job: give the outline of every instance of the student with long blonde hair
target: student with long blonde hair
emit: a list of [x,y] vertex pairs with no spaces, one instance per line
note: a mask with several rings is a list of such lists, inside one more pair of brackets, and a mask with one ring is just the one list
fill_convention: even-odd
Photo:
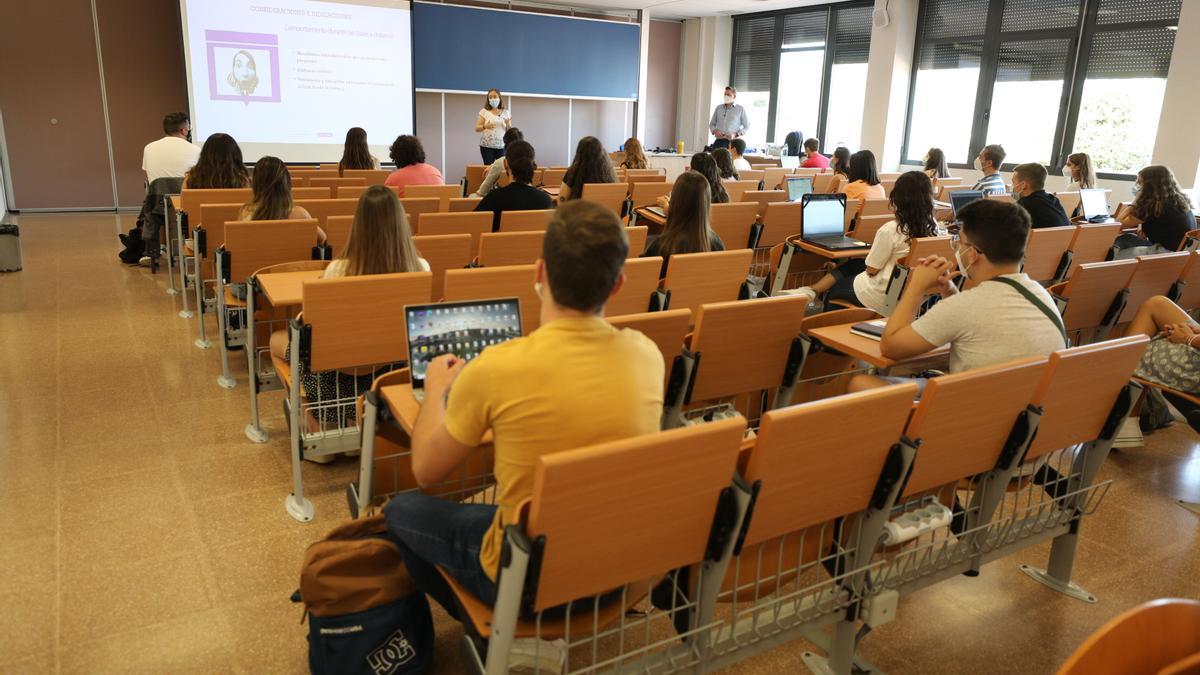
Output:
[[625,169],[648,169],[648,163],[641,143],[637,138],[631,137],[624,143],[624,151],[625,155],[624,160],[620,166]]
[[403,206],[393,191],[383,186],[376,185],[367,188],[360,197],[348,239],[344,249],[325,271],[324,278],[424,271],[430,271],[429,264],[421,257],[414,244],[409,223]]

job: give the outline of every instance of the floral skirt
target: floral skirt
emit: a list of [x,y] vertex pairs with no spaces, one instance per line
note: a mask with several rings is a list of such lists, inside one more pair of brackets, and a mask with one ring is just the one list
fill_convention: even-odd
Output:
[[1170,388],[1189,393],[1200,394],[1200,352],[1184,344],[1174,343],[1162,338],[1156,338],[1149,345],[1134,374],[1139,377]]

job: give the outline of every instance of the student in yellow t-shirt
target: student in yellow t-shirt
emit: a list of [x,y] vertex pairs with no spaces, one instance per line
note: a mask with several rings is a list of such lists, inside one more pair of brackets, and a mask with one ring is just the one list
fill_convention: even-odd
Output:
[[658,431],[663,403],[664,360],[653,342],[638,331],[616,329],[602,318],[606,301],[624,284],[623,266],[628,252],[628,239],[614,212],[599,204],[577,200],[562,205],[551,218],[533,282],[542,300],[540,327],[529,336],[489,347],[468,365],[449,355],[436,358],[426,370],[425,396],[412,436],[412,472],[422,487],[442,481],[476,449],[487,431],[493,432],[498,505],[462,504],[414,492],[397,495],[384,507],[389,530],[401,549],[408,570],[417,586],[456,616],[454,597],[435,567],[440,567],[484,603],[495,604],[498,565],[504,526],[518,523],[518,505],[531,495],[539,456]]

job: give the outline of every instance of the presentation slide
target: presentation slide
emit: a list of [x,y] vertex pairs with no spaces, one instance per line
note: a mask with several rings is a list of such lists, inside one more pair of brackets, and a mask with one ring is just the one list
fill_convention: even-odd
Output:
[[410,3],[391,0],[267,0],[261,3],[244,0],[180,0],[185,57],[194,141],[201,143],[213,133],[228,133],[237,140],[248,163],[270,154],[289,162],[339,161],[347,129],[358,126],[366,130],[373,155],[388,162],[387,150],[397,135],[414,132]]

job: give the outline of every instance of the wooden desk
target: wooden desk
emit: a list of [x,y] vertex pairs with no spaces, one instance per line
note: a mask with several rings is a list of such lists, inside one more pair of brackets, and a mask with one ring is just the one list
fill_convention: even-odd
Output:
[[[381,398],[392,414],[397,424],[411,437],[421,406],[413,394],[412,386],[408,383],[381,387],[379,391]],[[488,430],[484,435],[480,443],[480,447],[491,445],[493,438],[492,432]]]
[[170,195],[169,197],[172,207],[177,211],[179,211],[181,207],[181,195]]
[[311,270],[309,271],[269,273],[257,275],[257,282],[263,293],[273,306],[280,307],[300,304],[303,299],[302,287],[304,281],[318,279],[325,273],[319,270]]
[[798,248],[806,252],[820,256],[830,260],[845,260],[855,258],[864,258],[870,253],[870,246],[849,249],[831,250],[804,240],[798,236],[789,237],[788,242]]
[[870,364],[881,370],[886,370],[902,363],[911,363],[943,356],[949,353],[949,346],[945,345],[915,357],[898,361],[886,358],[881,354],[879,341],[857,335],[850,332],[852,323],[810,329],[807,334],[825,346],[843,353]]
[[638,220],[645,220],[657,226],[661,227],[665,225],[666,218],[655,213],[649,210],[649,207],[640,207],[634,210]]

